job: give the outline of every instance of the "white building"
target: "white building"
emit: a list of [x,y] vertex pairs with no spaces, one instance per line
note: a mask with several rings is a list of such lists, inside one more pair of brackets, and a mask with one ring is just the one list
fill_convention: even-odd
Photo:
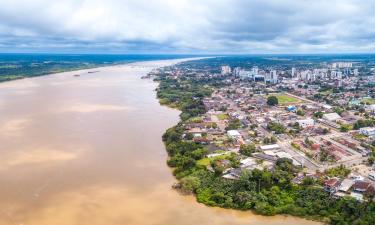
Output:
[[337,72],[337,77],[336,75],[337,79],[342,79],[342,75],[343,77],[342,72]]
[[239,70],[238,72],[238,76],[242,79],[256,80],[256,78],[260,78],[258,77],[263,75],[259,75],[259,68],[255,66],[256,67],[254,67],[250,70]]
[[233,75],[238,76],[240,76],[240,72],[242,71],[240,67],[237,67],[233,69]]
[[375,127],[363,127],[365,128],[360,128],[360,133],[366,136],[373,137],[375,137]]
[[256,66],[252,68],[252,71],[254,75],[258,75],[259,70],[257,66]]
[[350,68],[354,65],[353,64],[352,62],[336,62],[338,63],[333,63],[332,66],[332,68]]
[[329,114],[324,114],[323,117],[323,119],[330,121],[335,121],[341,119],[341,116],[336,113],[327,113]]
[[338,190],[342,192],[346,192],[345,193],[349,191],[350,188],[354,185],[355,181],[351,179],[344,179],[341,183]]
[[354,76],[358,76],[359,74],[359,73],[358,69],[354,69],[353,72]]
[[311,71],[309,70],[305,70],[307,71],[302,71],[300,74],[300,79],[304,81],[309,81],[311,78]]
[[231,73],[231,68],[228,66],[222,66],[221,69],[221,74],[226,75]]
[[371,104],[373,105],[368,105],[367,104],[366,109],[374,113],[375,111],[375,104]]
[[238,130],[229,130],[228,132],[227,130],[227,135],[231,138],[235,138],[236,139],[241,137],[241,135]]
[[271,144],[273,145],[268,145],[260,146],[260,148],[262,151],[266,151],[271,150],[280,149],[280,146],[277,144]]
[[363,200],[363,195],[359,193],[352,192],[351,191],[350,196],[354,198],[358,201],[362,202]]
[[298,120],[296,121],[300,126],[304,128],[313,126],[315,125],[315,121],[313,119],[309,118],[309,119]]
[[337,74],[337,71],[333,70],[332,69],[330,76],[331,74],[331,79],[332,79],[336,78]]
[[271,70],[271,81],[270,79],[271,83],[277,84],[275,83],[278,83],[278,76],[276,70]]
[[294,78],[296,74],[296,68],[293,67],[291,73],[292,78]]

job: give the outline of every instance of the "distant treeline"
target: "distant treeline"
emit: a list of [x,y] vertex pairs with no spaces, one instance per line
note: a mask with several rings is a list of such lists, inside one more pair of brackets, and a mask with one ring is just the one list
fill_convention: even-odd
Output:
[[189,57],[185,55],[101,55],[59,54],[0,54],[0,82],[10,80],[43,75],[68,71],[93,68],[103,66],[126,63],[141,61],[153,60],[172,59]]

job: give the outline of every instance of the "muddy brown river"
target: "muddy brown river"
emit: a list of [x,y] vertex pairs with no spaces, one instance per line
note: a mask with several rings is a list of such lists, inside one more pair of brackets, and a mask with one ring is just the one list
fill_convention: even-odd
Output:
[[221,224],[244,225],[260,224],[265,225],[312,225],[317,223],[293,217],[280,216],[270,217],[257,216],[251,213],[207,207],[196,202],[192,196],[182,196],[170,188],[175,180],[166,164],[166,154],[161,138],[164,131],[178,122],[178,111],[159,105],[154,93],[157,83],[139,78],[153,68],[170,64],[177,61],[160,61],[158,62],[147,62],[96,69],[97,73],[90,73],[86,70],[0,83],[0,225],[199,225],[204,224],[217,225]]

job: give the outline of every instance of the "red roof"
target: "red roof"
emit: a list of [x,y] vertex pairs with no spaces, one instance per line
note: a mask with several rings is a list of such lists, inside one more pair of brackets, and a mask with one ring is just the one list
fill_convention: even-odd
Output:
[[325,186],[333,187],[338,186],[339,186],[339,179],[335,178],[332,178],[326,181],[325,182]]
[[313,150],[318,150],[320,147],[320,145],[316,143],[314,145],[313,143],[311,147],[312,149]]
[[370,183],[363,181],[358,181],[353,185],[353,189],[356,190],[361,191],[359,190],[364,190],[364,191],[368,190],[371,185]]

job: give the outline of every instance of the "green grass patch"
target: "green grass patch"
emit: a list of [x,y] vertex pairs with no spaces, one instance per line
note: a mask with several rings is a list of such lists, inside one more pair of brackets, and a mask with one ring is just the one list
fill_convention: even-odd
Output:
[[229,119],[229,115],[225,113],[224,113],[217,115],[217,118],[220,120],[224,120]]
[[203,166],[205,167],[209,165],[210,165],[210,158],[203,158],[199,160],[195,163],[199,166]]
[[195,123],[199,123],[203,122],[203,117],[197,116],[199,117],[194,117],[188,120],[191,120],[189,121]]
[[365,98],[361,100],[361,103],[369,105],[375,104],[375,99],[371,98]]
[[286,94],[276,94],[274,95],[270,95],[272,96],[276,96],[278,100],[279,104],[288,104],[299,103],[303,102],[301,100]]
[[353,134],[353,137],[358,140],[362,141],[367,139],[367,136],[366,136],[362,134]]
[[[223,159],[227,159],[229,155],[230,154],[226,154],[222,155],[219,155],[214,157],[208,158],[208,157],[200,159],[201,160],[196,161],[196,164],[199,166],[203,166],[205,167],[211,164],[211,161]],[[220,151],[215,151],[215,153],[220,154],[220,153],[224,153],[226,151],[222,151],[218,150]]]

